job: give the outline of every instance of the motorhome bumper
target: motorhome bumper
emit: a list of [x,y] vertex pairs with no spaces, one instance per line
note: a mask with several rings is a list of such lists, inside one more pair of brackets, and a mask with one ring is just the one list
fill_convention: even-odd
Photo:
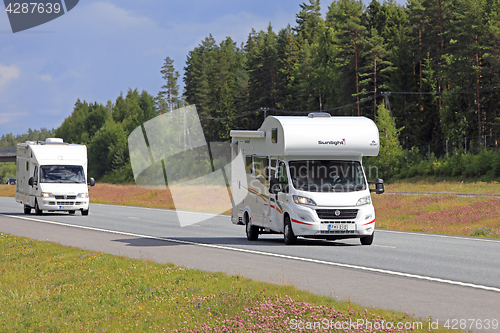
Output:
[[76,198],[72,200],[70,199],[39,198],[38,205],[41,210],[54,211],[60,211],[83,210],[87,210],[89,206],[89,200],[85,198]]
[[[295,218],[290,219],[292,220],[294,233],[298,236],[315,236],[327,238],[330,236],[360,237],[370,235],[373,233],[375,226],[375,214],[373,206],[369,205],[364,207],[342,208],[345,211],[352,214],[350,218],[333,219],[329,218],[321,218],[314,212],[316,209],[310,209],[302,208]],[[317,209],[323,209],[322,213],[326,210],[333,209],[330,207],[323,207]],[[332,210],[336,211],[339,210],[335,208]],[[357,211],[354,215],[353,211]]]

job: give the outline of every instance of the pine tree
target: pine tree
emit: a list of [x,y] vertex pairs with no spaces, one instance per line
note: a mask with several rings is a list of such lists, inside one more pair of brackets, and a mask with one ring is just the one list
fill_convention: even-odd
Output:
[[359,84],[362,89],[359,94],[359,95],[367,97],[372,97],[373,101],[372,106],[373,104],[371,115],[372,113],[375,120],[376,118],[376,113],[377,99],[379,92],[387,89],[388,87],[387,80],[388,82],[388,72],[394,70],[391,62],[387,60],[389,54],[387,50],[387,45],[382,36],[380,36],[376,28],[371,28],[370,33],[364,41],[364,50],[363,55],[365,66],[360,69],[360,77],[361,79]]
[[209,77],[213,61],[215,60],[217,46],[215,41],[211,34],[208,36],[194,50],[189,52],[187,57],[184,77],[185,89],[184,96],[187,104],[195,104],[197,108],[198,113],[203,116],[210,116],[209,104],[210,94],[210,88]]
[[299,63],[299,46],[296,40],[290,25],[288,25],[286,29],[281,29],[278,35],[277,42],[278,67],[277,72],[277,82],[276,86],[277,94],[277,100],[276,105],[278,109],[289,110],[295,110],[297,102],[296,95],[297,77],[295,76]]
[[366,29],[362,23],[364,19],[364,7],[361,0],[340,0],[331,4],[328,11],[326,21],[328,26],[332,27],[337,36],[337,40],[339,52],[339,61],[342,68],[344,85],[342,90],[342,96],[346,104],[352,103],[352,96],[355,96],[357,115],[361,115],[360,103],[359,73],[360,63],[361,45]]
[[246,70],[248,74],[248,85],[249,101],[248,106],[250,110],[256,110],[263,107],[272,108],[276,108],[277,98],[277,74],[279,63],[277,45],[277,37],[270,24],[266,32],[262,31],[257,33],[254,31],[250,34],[245,47],[246,55]]
[[170,57],[166,57],[163,65],[161,70],[162,78],[167,82],[162,86],[157,98],[164,98],[171,111],[179,104],[178,92],[179,88],[177,81],[179,74],[175,69],[173,63],[175,62]]

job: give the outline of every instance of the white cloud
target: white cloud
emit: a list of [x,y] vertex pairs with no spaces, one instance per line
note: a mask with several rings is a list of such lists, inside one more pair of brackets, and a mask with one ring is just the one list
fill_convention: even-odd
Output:
[[9,80],[17,78],[20,74],[20,70],[17,66],[13,65],[9,66],[4,66],[0,65],[0,89],[4,87],[7,83]]
[[40,75],[40,79],[43,81],[48,82],[52,81],[52,76],[49,74],[43,74],[45,75]]
[[97,30],[101,34],[129,31],[134,29],[141,30],[146,30],[158,27],[157,23],[153,20],[145,16],[140,16],[132,11],[126,10],[110,3],[104,2],[99,2],[95,3],[92,3],[85,7],[80,9],[78,13],[79,20],[83,23],[85,27],[91,27]]
[[0,113],[0,124],[3,124],[15,122],[14,120],[20,120],[24,118],[28,115],[27,112],[18,112],[14,113]]

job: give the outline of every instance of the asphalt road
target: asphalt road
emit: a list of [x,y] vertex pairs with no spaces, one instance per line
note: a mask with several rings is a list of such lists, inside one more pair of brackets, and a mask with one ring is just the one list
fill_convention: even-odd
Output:
[[[233,225],[227,216],[204,215],[207,220],[197,224],[180,228],[175,211],[132,207],[92,204],[89,216],[56,213],[39,216],[22,214],[22,206],[12,198],[0,198],[0,231],[22,236],[51,241],[86,249],[175,264],[210,271],[220,271],[278,284],[291,284],[305,290],[343,300],[350,299],[358,304],[404,311],[425,319],[430,317],[442,324],[449,319],[500,319],[500,241],[477,238],[393,231],[377,229],[373,246],[361,246],[358,240],[323,241],[299,239],[297,246],[285,246],[281,235],[261,235],[258,241],[250,242],[246,240],[244,227]],[[200,213],[186,213],[198,218]]]

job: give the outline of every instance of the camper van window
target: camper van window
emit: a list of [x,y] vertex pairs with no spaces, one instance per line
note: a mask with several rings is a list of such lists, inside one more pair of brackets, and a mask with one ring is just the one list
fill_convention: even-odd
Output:
[[35,166],[33,176],[34,180],[34,184],[37,184],[38,182],[38,166]]
[[362,168],[359,162],[355,161],[312,160],[301,160],[297,161],[290,161],[289,164],[290,175],[294,188],[299,190],[313,192],[349,192],[366,190],[367,188]]
[[278,129],[276,128],[272,128],[272,132],[271,130],[272,136],[271,134],[272,139],[272,143],[277,143],[278,139]]
[[286,165],[283,163],[285,162],[280,162],[279,166],[278,175],[279,176],[278,179],[280,182],[286,182],[285,184],[281,184],[281,191],[285,193],[288,193],[288,175],[286,169]]
[[258,179],[264,180],[268,180],[268,159],[267,157],[255,156],[254,159],[254,165],[255,177]]
[[82,166],[53,165],[52,165],[40,166],[41,173],[40,176],[40,183],[85,183],[85,177],[84,172]]
[[234,141],[231,143],[231,147],[233,156],[237,156],[238,152],[238,141]]
[[252,174],[253,173],[252,166],[252,156],[250,155],[246,155],[245,159],[245,163],[246,173]]

